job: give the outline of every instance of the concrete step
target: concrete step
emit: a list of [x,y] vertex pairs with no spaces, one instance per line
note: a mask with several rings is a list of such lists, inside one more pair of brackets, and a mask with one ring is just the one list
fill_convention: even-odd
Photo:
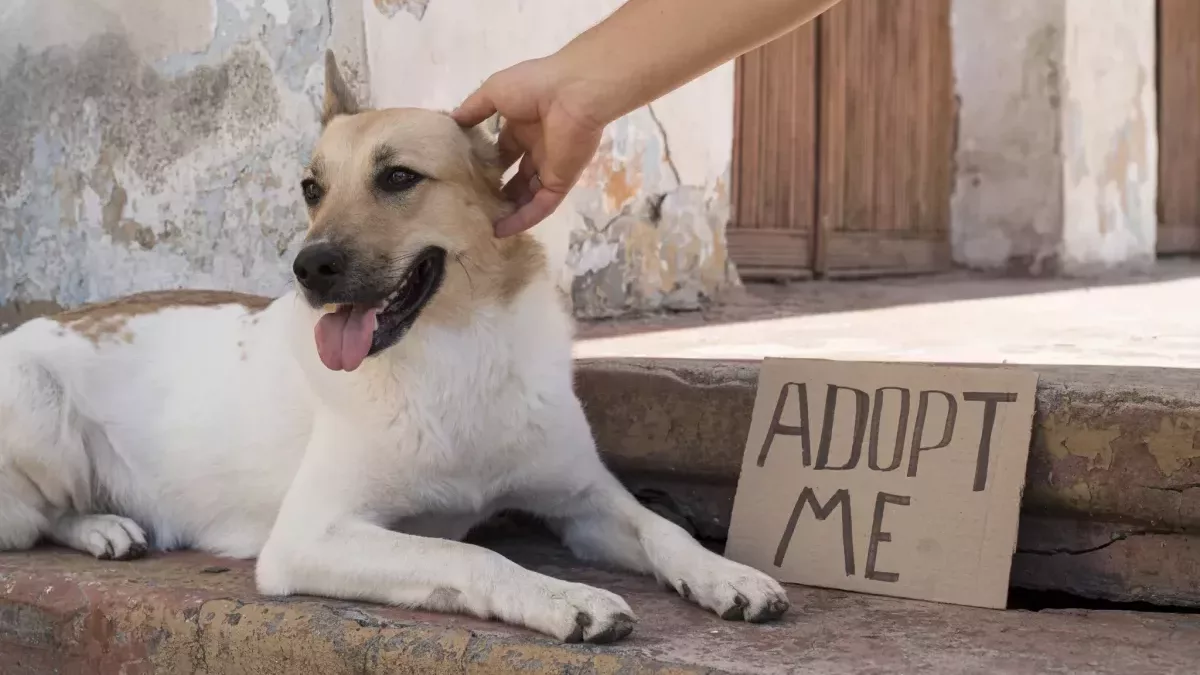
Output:
[[[1022,588],[1064,591],[1092,598],[1200,607],[1200,496],[1200,371],[1160,368],[1064,366],[1029,366],[1040,374],[1036,417],[1022,511],[1019,550],[1014,561],[1012,584]],[[720,540],[725,537],[755,394],[758,362],[651,359],[581,360],[577,372],[577,387],[606,460],[642,499],[702,537]]]
[[162,555],[136,562],[99,562],[78,553],[48,550],[0,556],[0,672],[10,675],[57,673],[285,674],[398,673],[558,674],[563,673],[781,674],[904,673],[993,675],[1058,672],[1124,675],[1131,673],[1194,673],[1200,660],[1200,616],[1099,611],[992,611],[803,588],[789,589],[795,609],[780,623],[756,626],[724,622],[660,588],[650,579],[614,574],[577,564],[556,544],[523,537],[496,548],[514,560],[557,577],[593,584],[623,594],[641,619],[628,640],[606,647],[564,645],[523,630],[457,616],[409,612],[392,608],[312,598],[274,599],[254,593],[251,564],[192,553]]

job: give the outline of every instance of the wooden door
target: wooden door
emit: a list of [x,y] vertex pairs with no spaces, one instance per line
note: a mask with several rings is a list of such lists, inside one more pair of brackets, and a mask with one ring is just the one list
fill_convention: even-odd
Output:
[[937,271],[949,266],[949,217],[955,113],[949,19],[950,0],[845,0],[812,24],[738,60],[735,125],[733,220],[729,231],[730,253],[743,277],[857,276]]
[[732,167],[732,226],[727,233],[730,254],[743,277],[804,278],[812,275],[816,211],[816,44],[816,26],[811,23],[740,58],[735,65],[735,137]]
[[1159,149],[1158,250],[1160,254],[1200,253],[1200,0],[1159,0]]
[[821,19],[821,103],[820,222],[817,271],[831,275],[910,273],[937,271],[949,266],[949,211],[952,186],[952,157],[956,118],[949,17],[950,0],[846,0],[827,12]]

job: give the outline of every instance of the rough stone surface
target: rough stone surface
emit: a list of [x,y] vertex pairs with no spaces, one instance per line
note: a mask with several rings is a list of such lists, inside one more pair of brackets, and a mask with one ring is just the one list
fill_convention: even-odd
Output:
[[[733,65],[729,63],[607,127],[598,155],[562,207],[532,232],[546,244],[561,287],[573,298],[576,313],[582,317],[607,317],[647,310],[691,310],[739,282],[726,253],[725,230],[728,217],[733,125]],[[583,3],[554,0],[494,0],[485,4],[466,0],[409,1],[377,0],[365,15],[375,105],[452,108],[493,72],[516,62],[549,54],[620,6],[617,0]]]
[[580,566],[551,544],[525,540],[499,545],[499,550],[522,564],[559,577],[590,583],[623,594],[641,619],[631,638],[608,647],[566,646],[519,629],[457,616],[422,613],[315,598],[272,599],[253,592],[251,563],[182,552],[132,563],[98,562],[77,553],[52,551],[0,555],[0,671],[17,675],[40,673],[281,673],[523,673],[820,674],[824,675],[914,672],[937,674],[1082,672],[1119,675],[1130,673],[1193,673],[1200,656],[1200,617],[1092,611],[1002,612],[907,601],[797,587],[789,590],[795,609],[780,623],[756,626],[725,622],[658,588],[653,581]]
[[1013,563],[1011,582],[1014,587],[1042,591],[1059,591],[1082,597],[1200,608],[1200,589],[1195,582],[1200,576],[1200,538],[1192,534],[1160,532],[1143,525],[1107,522],[1089,522],[1076,519],[1026,516],[1021,523],[1017,550]]
[[331,32],[333,14],[346,14],[347,0],[183,0],[166,5],[148,0],[19,0],[4,9],[0,35],[0,158],[0,304],[11,317],[142,290],[189,286],[276,293],[285,287],[289,262],[306,222],[296,185],[316,135],[323,52],[329,43],[337,47],[355,82],[363,79],[350,42],[361,44],[361,28]]
[[[1194,581],[1200,569],[1200,547],[1186,534],[1200,529],[1200,397],[1194,372],[1167,369],[1034,366],[1040,377],[1032,446],[1022,507],[1023,531],[1033,520],[1053,516],[1090,525],[1109,535],[1100,547],[1093,538],[1081,543],[1077,526],[1039,527],[1026,556],[1017,563],[1028,568],[1013,580],[1034,587],[1068,589],[1093,597],[1200,605]],[[721,538],[727,528],[753,406],[758,363],[651,360],[597,360],[580,362],[576,384],[602,453],[635,490],[658,497],[700,534]],[[1171,542],[1169,549],[1149,547],[1141,538],[1150,536],[1158,543]],[[1108,549],[1117,540],[1125,544]]]
[[1155,3],[1126,0],[1018,0],[1001,4],[984,0],[955,0],[952,18],[955,37],[955,67],[960,106],[956,188],[952,202],[952,235],[955,260],[970,267],[1036,274],[1091,275],[1148,268],[1154,264],[1157,184],[1157,135],[1155,81]]

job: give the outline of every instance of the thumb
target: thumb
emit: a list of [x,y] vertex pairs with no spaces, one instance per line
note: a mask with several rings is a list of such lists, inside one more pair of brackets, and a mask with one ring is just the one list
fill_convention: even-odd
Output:
[[465,99],[450,115],[462,127],[473,127],[485,121],[497,111],[496,107],[490,96],[486,91],[487,82]]

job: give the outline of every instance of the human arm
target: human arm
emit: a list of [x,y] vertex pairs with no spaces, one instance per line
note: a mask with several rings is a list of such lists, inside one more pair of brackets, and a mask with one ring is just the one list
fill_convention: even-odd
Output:
[[498,237],[525,231],[552,213],[576,182],[595,153],[605,125],[727,62],[800,26],[838,2],[834,0],[756,0],[740,2],[725,0],[629,0],[605,20],[588,30],[550,56],[520,63],[493,75],[452,114],[462,126],[478,124],[497,111],[507,119],[499,142],[506,166],[521,157],[521,167],[505,189],[519,210],[495,224]]

